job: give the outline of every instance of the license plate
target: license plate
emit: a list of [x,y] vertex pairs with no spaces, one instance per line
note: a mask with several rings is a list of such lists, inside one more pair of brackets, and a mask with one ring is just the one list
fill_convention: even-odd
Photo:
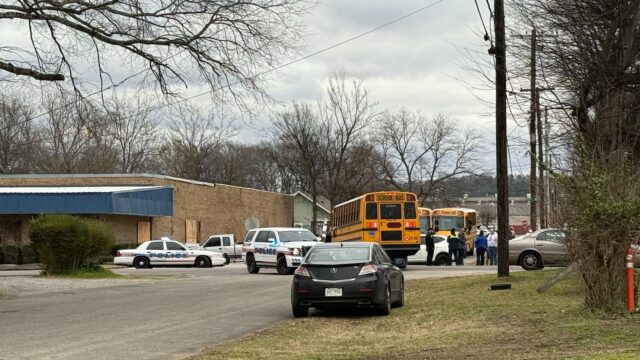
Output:
[[325,296],[328,297],[337,297],[342,296],[342,288],[325,288]]

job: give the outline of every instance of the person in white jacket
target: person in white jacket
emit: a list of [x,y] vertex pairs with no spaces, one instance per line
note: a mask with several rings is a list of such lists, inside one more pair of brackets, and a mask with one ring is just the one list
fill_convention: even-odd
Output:
[[488,257],[489,265],[497,265],[497,251],[498,239],[498,235],[493,227],[490,228],[490,233],[487,237],[488,247]]

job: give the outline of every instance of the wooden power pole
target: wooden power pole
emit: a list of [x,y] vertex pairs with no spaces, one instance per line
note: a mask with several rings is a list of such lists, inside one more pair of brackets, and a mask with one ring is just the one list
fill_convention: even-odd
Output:
[[537,199],[536,195],[537,191],[536,172],[536,121],[538,92],[536,88],[536,29],[533,27],[531,34],[531,63],[530,86],[531,97],[529,130],[530,140],[530,197],[530,225],[533,231],[537,230]]
[[509,245],[508,241],[509,227],[508,188],[507,148],[506,103],[507,99],[506,90],[506,50],[505,27],[504,0],[494,0],[494,17],[495,35],[496,43],[495,47],[496,55],[495,59],[496,103],[496,140],[497,188],[498,256],[498,277],[505,277],[509,276]]
[[537,160],[538,164],[537,191],[539,201],[538,201],[540,217],[540,228],[547,228],[545,201],[544,184],[544,171],[543,138],[543,129],[541,117],[540,94],[543,89],[538,89],[536,92],[537,95],[536,100],[537,132],[538,156]]

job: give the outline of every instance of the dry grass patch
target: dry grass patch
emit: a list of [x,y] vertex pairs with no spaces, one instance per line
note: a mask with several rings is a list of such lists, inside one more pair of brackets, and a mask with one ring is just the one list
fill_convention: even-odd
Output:
[[497,281],[495,275],[433,280],[407,281],[406,306],[393,310],[390,316],[384,317],[350,312],[332,313],[313,313],[310,318],[285,321],[236,341],[224,344],[192,359],[379,359],[397,358],[418,359],[462,359],[466,358],[493,359],[625,359],[638,358],[640,351],[640,320],[636,316],[613,317],[587,311],[582,306],[583,300],[576,277],[565,280],[544,294],[538,294],[535,289],[556,274],[558,271],[515,272],[510,280],[514,289],[506,291],[488,291],[489,285]]

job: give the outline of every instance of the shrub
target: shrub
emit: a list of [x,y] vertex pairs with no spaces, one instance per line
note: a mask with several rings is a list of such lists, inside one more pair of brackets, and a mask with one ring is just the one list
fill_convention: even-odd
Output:
[[112,245],[114,237],[112,229],[105,223],[94,220],[84,220],[77,217],[66,215],[47,215],[39,217],[32,221],[29,234],[33,245],[40,255],[41,260],[44,266],[44,273],[49,274],[62,273],[75,270],[84,267],[92,267],[97,264],[99,256],[107,251]]
[[0,247],[0,263],[5,264],[17,264],[18,255],[18,251],[16,246],[12,245],[8,245]]
[[39,263],[39,256],[35,248],[31,245],[25,245],[21,247],[18,247],[14,245],[8,245],[0,247],[0,264],[20,264]]
[[37,263],[40,262],[39,255],[37,251],[33,245],[26,245],[22,247],[22,263],[25,264]]

